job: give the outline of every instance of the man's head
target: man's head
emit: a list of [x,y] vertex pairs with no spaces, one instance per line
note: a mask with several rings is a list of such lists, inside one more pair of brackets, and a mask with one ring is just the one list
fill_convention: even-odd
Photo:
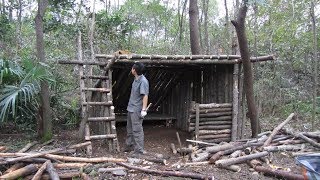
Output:
[[139,76],[143,74],[145,70],[145,67],[143,63],[139,62],[135,62],[133,66],[132,67],[131,73],[134,75],[138,75]]

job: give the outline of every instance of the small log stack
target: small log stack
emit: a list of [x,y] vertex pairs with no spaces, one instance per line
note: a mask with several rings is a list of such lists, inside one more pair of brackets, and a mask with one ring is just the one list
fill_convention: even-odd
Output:
[[189,132],[193,132],[194,139],[199,140],[206,142],[212,143],[227,142],[231,140],[232,116],[232,103],[215,104],[217,103],[205,104],[199,104],[192,101],[191,105],[188,122],[189,126]]

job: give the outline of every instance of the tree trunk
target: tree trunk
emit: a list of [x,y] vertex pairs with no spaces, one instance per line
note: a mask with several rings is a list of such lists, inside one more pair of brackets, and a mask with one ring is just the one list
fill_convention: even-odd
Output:
[[313,92],[313,101],[312,118],[312,130],[314,130],[314,124],[316,120],[316,112],[317,102],[316,104],[317,99],[318,75],[318,57],[317,42],[316,25],[316,18],[314,13],[315,1],[313,0],[311,3],[311,15],[312,23],[313,41],[313,50],[314,68],[313,81],[314,79]]
[[[41,83],[40,100],[40,104],[38,118],[38,135],[45,140],[51,139],[52,137],[52,124],[51,115],[50,100],[50,96],[49,85],[47,81],[42,81]],[[37,14],[35,18],[36,38],[37,59],[41,62],[45,62],[44,40],[43,35],[44,35],[43,30],[43,17],[45,13],[46,8],[48,4],[48,0],[39,0],[38,3],[38,10]]]
[[238,17],[236,21],[231,21],[232,23],[235,27],[237,33],[240,51],[241,57],[243,62],[244,74],[244,91],[247,99],[247,103],[248,107],[250,121],[251,123],[252,137],[257,137],[257,134],[261,131],[260,126],[260,125],[257,114],[257,110],[255,105],[253,87],[252,65],[250,61],[250,56],[249,52],[248,43],[245,30],[245,21],[247,10],[247,1],[245,1],[239,11]]
[[205,50],[205,54],[209,54],[209,42],[208,27],[208,14],[209,0],[203,0],[204,4],[203,10],[204,12],[204,40],[205,46],[204,44]]
[[198,19],[199,13],[198,9],[197,0],[190,0],[189,5],[189,21],[190,35],[190,39],[191,51],[193,55],[197,54],[201,54],[200,40],[199,36],[200,38],[198,23]]
[[181,0],[178,0],[178,11],[179,27],[179,43],[180,47],[182,45],[181,42],[182,44],[183,25],[184,13],[186,8],[187,0],[183,0],[181,1],[184,1],[182,11],[180,15],[179,11],[180,13],[180,2]]

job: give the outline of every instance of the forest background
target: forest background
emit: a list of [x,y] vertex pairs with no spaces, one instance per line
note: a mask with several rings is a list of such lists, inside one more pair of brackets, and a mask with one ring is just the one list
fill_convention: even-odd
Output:
[[[82,35],[83,58],[90,61],[92,52],[102,54],[111,54],[120,49],[139,54],[190,54],[189,5],[189,0],[121,0],[123,1],[50,0],[45,13],[42,18],[43,22],[45,61],[40,61],[37,57],[35,20],[37,13],[37,2],[30,0],[0,0],[0,9],[0,127],[11,123],[19,130],[24,130],[36,132],[37,118],[41,104],[41,82],[47,82],[50,90],[49,102],[51,107],[53,124],[79,124],[79,115],[78,74],[77,69],[70,66],[58,65],[57,60],[70,60],[77,59],[77,38],[80,31]],[[320,4],[319,0],[250,0],[248,12],[246,19],[246,29],[251,56],[273,55],[278,59],[270,63],[253,63],[254,93],[260,121],[276,120],[276,117],[285,117],[292,112],[298,113],[300,117],[309,121],[319,121],[320,111],[320,99],[317,81],[318,71],[319,26]],[[230,54],[236,38],[235,30],[230,21],[236,18],[235,10],[241,3],[237,0],[198,0],[199,15],[198,19],[201,54]],[[306,129],[311,129],[311,123],[302,127]]]

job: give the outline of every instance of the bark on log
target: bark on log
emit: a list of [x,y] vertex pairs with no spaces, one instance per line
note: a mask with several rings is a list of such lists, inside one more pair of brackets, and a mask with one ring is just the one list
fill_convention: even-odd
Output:
[[42,175],[44,171],[47,167],[47,165],[50,161],[51,160],[47,160],[46,162],[42,164],[42,165],[38,170],[32,179],[33,180],[40,180]]
[[302,134],[310,138],[313,138],[318,140],[319,142],[320,138],[320,132],[315,133],[313,132],[303,132]]
[[145,157],[144,159],[151,162],[158,163],[163,164],[161,165],[166,165],[167,164],[165,159],[161,158],[157,158]]
[[87,176],[87,174],[82,172],[80,175],[82,180],[91,180],[91,178],[90,178],[88,174]]
[[54,163],[53,166],[58,169],[64,169],[79,168],[83,168],[83,167],[91,165],[90,163]]
[[183,164],[185,166],[199,166],[208,165],[209,163],[209,161],[205,161],[201,162],[191,162]]
[[[230,121],[232,120],[232,116],[222,116],[218,117],[214,117],[202,118],[201,117],[200,122],[204,122],[211,121],[209,122],[214,121]],[[193,123],[195,123],[195,118],[190,118],[190,122]]]
[[262,162],[256,159],[255,159],[248,161],[248,165],[253,168],[255,168],[257,166],[261,166],[262,164]]
[[320,154],[320,151],[312,151],[308,152],[293,152],[292,151],[291,156],[295,157],[298,156],[308,155],[313,154]]
[[47,164],[46,169],[49,174],[50,178],[50,179],[55,180],[60,180],[60,178],[56,170],[53,166],[53,165],[50,160],[46,162],[48,163]]
[[139,171],[147,173],[156,174],[158,174],[164,176],[169,176],[182,177],[198,179],[211,179],[213,180],[214,178],[213,176],[197,174],[193,173],[182,172],[174,171],[165,171],[155,170],[138,167],[132,166],[124,163],[118,162],[116,164],[127,168],[129,169],[133,169]]
[[304,133],[297,133],[290,129],[285,128],[284,130],[286,133],[298,138],[302,139],[315,147],[320,148],[320,143],[318,143],[313,140],[309,138],[304,135],[302,134]]
[[226,129],[222,130],[201,130],[199,131],[199,135],[205,135],[210,134],[211,135],[220,134],[224,134],[231,133],[231,130],[229,129]]
[[226,138],[231,137],[231,134],[217,134],[215,135],[203,135],[199,136],[199,139],[205,140],[206,139],[213,139],[222,138]]
[[242,152],[242,150],[237,150],[235,151],[229,155],[231,158],[236,158],[240,156]]
[[263,147],[263,150],[266,151],[270,152],[285,151],[298,151],[304,148],[303,147],[301,144],[301,146],[293,145],[281,145],[279,146],[271,146]]
[[230,142],[231,140],[231,138],[216,138],[218,139],[214,139],[206,140],[206,142],[213,143],[227,142]]
[[[61,173],[59,172],[58,174],[61,179],[70,179],[74,178],[81,177],[81,173],[79,172],[61,172]],[[41,178],[41,180],[51,180],[49,174],[43,174]],[[26,178],[26,180],[31,179],[32,179],[32,176],[26,176],[25,180]]]
[[283,128],[284,126],[285,125],[293,118],[295,114],[293,113],[291,113],[285,121],[284,121],[275,128],[274,129],[267,140],[265,142],[263,146],[267,146],[271,143],[272,139],[279,131],[279,130]]
[[20,153],[26,152],[27,151],[33,146],[38,143],[36,142],[38,141],[34,141],[32,142],[27,144],[25,147],[18,151]]
[[199,162],[207,160],[209,156],[209,153],[208,152],[205,152],[197,154],[197,157],[193,158],[192,161],[193,162]]
[[[227,121],[211,121],[203,122],[199,122],[199,126],[204,126],[204,127],[208,125],[231,125],[232,123],[233,122],[229,120]],[[189,125],[191,126],[189,127],[195,127],[196,123],[192,123],[192,121]]]
[[234,172],[240,172],[241,171],[241,167],[237,165],[232,165],[223,167],[222,168],[233,171]]
[[261,142],[257,142],[259,143],[248,143],[236,146],[233,147],[225,150],[224,149],[224,153],[223,151],[224,155],[227,155],[233,153],[233,152],[238,150],[242,150],[248,147],[260,146],[264,143]]
[[298,139],[295,140],[291,139],[289,140],[279,141],[280,144],[285,145],[286,145],[301,144],[305,142],[305,141]]
[[242,163],[246,161],[262,157],[267,156],[269,153],[266,151],[263,152],[254,154],[243,156],[236,158],[232,158],[223,160],[219,160],[215,162],[216,165],[221,167],[230,166],[230,165]]
[[23,177],[27,175],[37,171],[37,168],[35,164],[30,164],[24,167],[11,172],[4,175],[0,176],[0,179],[4,179],[8,180],[12,179],[16,179],[20,177]]
[[18,169],[19,169],[24,166],[24,163],[17,163],[13,165],[2,174],[6,174],[14,171]]
[[256,171],[264,173],[265,175],[269,175],[282,178],[290,180],[304,180],[304,179],[303,175],[291,173],[292,172],[288,172],[281,170],[277,170],[273,169],[260,166],[257,166],[253,168],[256,170]]
[[[232,111],[232,108],[214,108],[210,109],[203,109],[199,110],[200,115],[201,114],[205,114],[219,112],[223,112]],[[196,110],[194,109],[192,109],[189,111],[193,114],[197,113],[196,112]]]
[[198,144],[202,144],[212,146],[218,145],[215,143],[211,143],[200,141],[198,141],[186,139],[187,142],[197,143]]
[[199,104],[199,108],[201,109],[205,109],[218,108],[229,108],[231,107],[232,109],[232,103],[224,103],[220,104],[213,103],[209,104]]
[[220,159],[223,154],[223,153],[224,152],[220,151],[211,156],[211,158],[209,160],[210,164],[214,164],[216,161]]
[[[213,126],[201,126],[200,125],[199,130],[218,130],[227,129],[231,129],[231,125],[217,125]],[[196,129],[193,127],[189,127],[189,132],[193,131]]]
[[207,147],[206,150],[207,152],[211,153],[215,153],[217,152],[226,150],[234,147],[240,145],[240,143],[229,143],[221,145]]
[[66,161],[81,162],[93,163],[110,162],[125,162],[126,160],[127,159],[115,158],[102,157],[90,158],[77,157],[63,156],[50,154],[46,154],[45,157],[55,159],[62,161]]
[[[199,114],[200,119],[201,118],[216,117],[224,116],[228,116],[232,115],[232,112],[230,111],[226,112],[217,112],[213,113]],[[196,118],[196,115],[195,114],[191,114],[190,117],[192,119]]]

